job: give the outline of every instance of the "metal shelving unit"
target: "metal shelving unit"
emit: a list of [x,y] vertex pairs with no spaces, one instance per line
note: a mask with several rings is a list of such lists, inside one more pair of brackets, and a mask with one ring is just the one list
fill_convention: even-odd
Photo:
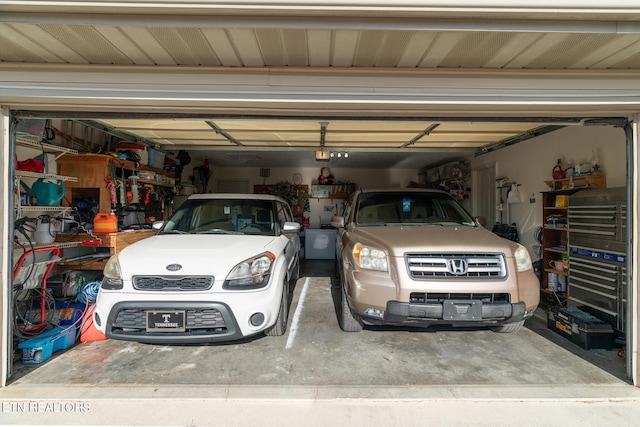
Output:
[[[16,135],[16,144],[21,146],[39,149],[46,153],[58,153],[57,159],[66,154],[78,154],[77,150],[41,142],[35,139],[25,135]],[[77,177],[60,175],[56,174],[16,170],[14,174],[14,185],[16,189],[20,189],[20,183],[24,178],[41,179],[53,179],[65,182],[78,182]],[[70,209],[69,207],[55,206],[36,206],[22,205],[21,197],[17,196],[14,201],[15,217],[17,219],[22,218],[26,212],[62,212]],[[78,246],[75,244],[67,247]]]

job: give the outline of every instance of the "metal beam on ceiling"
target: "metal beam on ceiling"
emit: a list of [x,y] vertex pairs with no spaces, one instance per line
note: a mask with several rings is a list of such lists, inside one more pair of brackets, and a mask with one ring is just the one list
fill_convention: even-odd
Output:
[[[159,149],[160,147],[158,143],[149,139],[143,138],[138,135],[125,131],[118,129],[116,129],[93,120],[77,120],[77,122],[89,127],[100,131],[116,137],[124,141],[130,141],[153,148]],[[20,118],[20,115],[14,115],[14,117]]]
[[428,135],[435,129],[440,125],[438,124],[432,124],[427,128],[408,142],[400,146],[400,148],[405,148],[415,144],[415,142],[416,142],[425,136]]
[[213,122],[209,120],[205,120],[205,123],[209,126],[218,134],[222,136],[230,142],[238,146],[242,146],[244,145],[233,137],[223,130]]

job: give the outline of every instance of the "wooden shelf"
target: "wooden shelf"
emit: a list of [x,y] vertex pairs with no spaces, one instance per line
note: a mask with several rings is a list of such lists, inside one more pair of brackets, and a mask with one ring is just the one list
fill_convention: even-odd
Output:
[[309,197],[316,199],[346,199],[355,189],[355,184],[345,184],[325,185],[321,185],[313,184],[311,186],[310,193]]
[[97,247],[111,247],[111,255],[115,255],[127,246],[145,238],[153,236],[156,232],[153,230],[131,230],[133,231],[128,231],[109,233],[95,233],[91,235],[87,233],[79,233],[74,235],[70,235],[65,233],[58,233],[56,236],[56,241],[67,242],[71,239],[75,241],[81,242],[86,240],[90,240],[94,236],[102,240],[102,244]]
[[[67,184],[67,193],[63,204],[73,204],[77,197],[91,197],[97,201],[99,213],[107,213],[116,207],[111,204],[110,190],[106,185],[105,179],[111,179],[110,161],[114,164],[117,170],[117,178],[121,179],[123,171],[126,179],[132,173],[142,170],[148,170],[172,179],[174,175],[170,172],[145,166],[136,167],[134,162],[103,154],[83,153],[74,156],[64,155],[58,161],[58,168],[61,173],[76,176],[78,181]],[[172,187],[171,184],[148,180],[138,180],[138,182],[159,187]]]
[[545,268],[544,271],[546,273],[555,273],[561,276],[568,276],[568,271],[565,270],[561,271],[551,268]]
[[[557,179],[545,181],[546,184],[551,190],[556,191],[587,188],[606,188],[606,175],[582,175],[580,176],[575,176],[561,179]],[[574,186],[571,186],[572,182]]]
[[569,230],[565,227],[552,227],[544,225],[546,226],[542,227],[546,230],[566,231]]
[[568,250],[567,249],[563,250],[550,248],[545,248],[542,250],[555,253],[564,254],[568,254]]

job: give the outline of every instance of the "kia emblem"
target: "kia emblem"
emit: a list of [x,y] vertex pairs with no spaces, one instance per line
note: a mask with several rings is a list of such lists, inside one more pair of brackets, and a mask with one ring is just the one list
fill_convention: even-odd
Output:
[[166,270],[174,272],[179,270],[183,267],[179,264],[170,264],[166,266]]

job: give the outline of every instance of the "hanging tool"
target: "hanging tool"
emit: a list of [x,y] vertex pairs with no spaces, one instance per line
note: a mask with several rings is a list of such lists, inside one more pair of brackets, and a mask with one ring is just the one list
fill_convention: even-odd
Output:
[[114,206],[117,204],[116,185],[116,181],[114,180],[109,179],[105,178],[104,181],[106,182],[106,186],[110,191],[111,205]]
[[119,200],[121,205],[124,206],[126,205],[127,201],[126,202],[125,187],[124,182],[120,180],[116,180],[116,186],[119,190]]

